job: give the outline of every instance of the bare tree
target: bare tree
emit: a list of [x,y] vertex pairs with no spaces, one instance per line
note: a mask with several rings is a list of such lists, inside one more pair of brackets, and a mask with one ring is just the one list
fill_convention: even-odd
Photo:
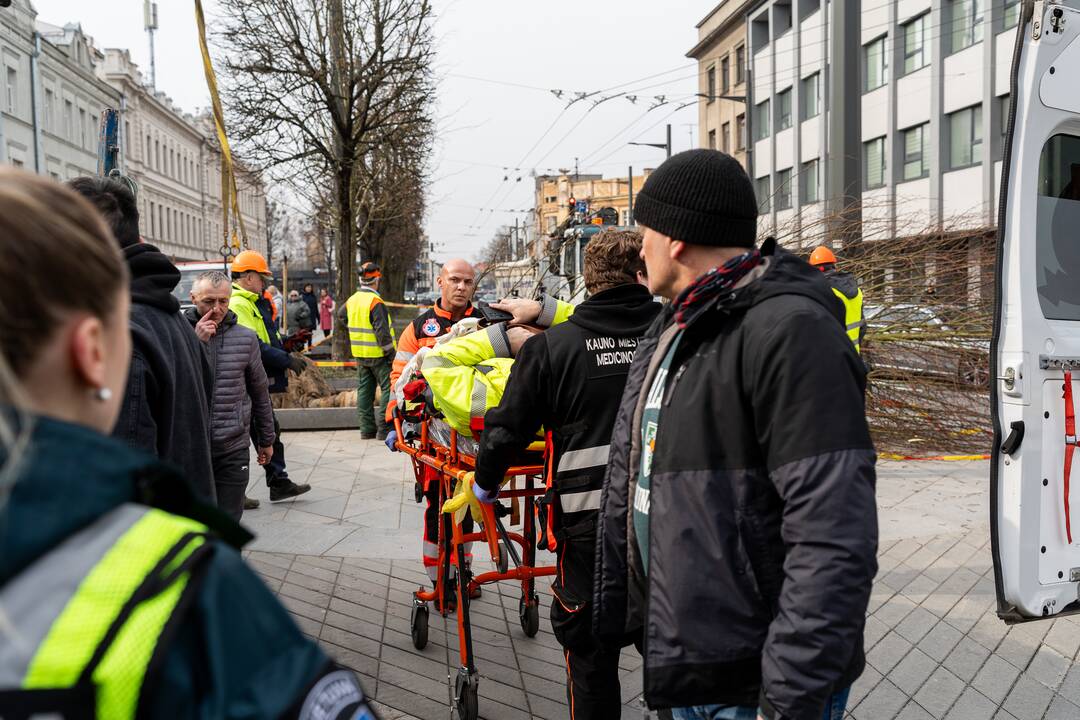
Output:
[[298,217],[298,213],[279,201],[272,199],[267,199],[266,208],[266,219],[268,250],[268,261],[272,263],[285,257],[295,258],[304,252],[304,244],[301,230],[305,218]]
[[[433,11],[429,0],[221,0],[222,41],[230,126],[247,157],[280,181],[287,182],[315,206],[328,199],[335,223],[336,287],[340,299],[348,296],[355,290],[357,241],[364,236],[369,217],[382,215],[364,208],[364,182],[373,187],[373,158],[394,148],[411,154],[429,146],[430,108],[434,94],[432,67],[434,51],[432,32]],[[347,354],[347,334],[338,326],[334,343],[335,356]],[[414,160],[409,167],[422,174],[425,162]],[[418,136],[426,140],[414,147],[408,144]]]

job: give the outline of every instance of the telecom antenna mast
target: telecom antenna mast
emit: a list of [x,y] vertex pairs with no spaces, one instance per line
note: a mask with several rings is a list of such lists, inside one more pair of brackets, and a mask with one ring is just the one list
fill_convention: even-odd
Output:
[[144,0],[144,25],[149,37],[150,61],[150,85],[152,89],[156,90],[156,69],[155,46],[155,32],[158,28],[158,4],[149,0]]

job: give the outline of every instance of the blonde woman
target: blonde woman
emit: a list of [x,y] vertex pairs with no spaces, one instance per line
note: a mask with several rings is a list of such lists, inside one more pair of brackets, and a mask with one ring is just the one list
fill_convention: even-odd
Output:
[[120,410],[130,357],[128,274],[118,246],[102,220],[85,200],[57,183],[13,169],[0,169],[0,420],[0,715],[15,717],[38,715],[98,718],[166,717],[178,718],[296,717],[304,707],[319,707],[322,717],[372,717],[355,676],[333,664],[314,643],[304,637],[263,583],[242,561],[236,548],[251,536],[228,518],[197,500],[191,487],[173,469],[108,437]]

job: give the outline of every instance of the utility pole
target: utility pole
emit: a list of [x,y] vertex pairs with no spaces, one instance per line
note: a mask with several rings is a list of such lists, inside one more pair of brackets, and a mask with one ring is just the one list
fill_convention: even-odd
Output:
[[156,90],[156,67],[155,44],[155,32],[159,28],[158,19],[158,4],[149,0],[144,0],[144,25],[149,37],[150,65],[150,85],[153,90]]
[[861,237],[861,141],[860,44],[861,0],[848,0],[842,3],[834,3],[830,43],[829,83],[827,112],[827,211],[831,217],[829,239],[834,246],[843,248]]
[[644,146],[657,148],[665,150],[667,158],[670,158],[672,153],[672,128],[671,124],[667,124],[666,129],[666,143],[629,142],[628,145]]
[[628,166],[628,226],[634,226],[633,205],[633,170],[632,166]]

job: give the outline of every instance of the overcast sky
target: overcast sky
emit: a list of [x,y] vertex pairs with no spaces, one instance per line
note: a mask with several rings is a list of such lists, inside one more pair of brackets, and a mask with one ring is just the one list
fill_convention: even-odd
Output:
[[[435,0],[438,49],[438,147],[432,174],[426,227],[441,259],[457,254],[472,259],[500,225],[528,221],[524,212],[533,205],[532,170],[540,174],[574,167],[576,157],[581,171],[624,177],[628,168],[654,167],[664,158],[663,150],[625,145],[628,141],[663,142],[666,123],[672,123],[675,152],[696,145],[696,106],[672,112],[696,93],[696,65],[684,55],[696,41],[695,25],[714,5],[713,1],[584,0],[577,2],[524,3],[493,0]],[[164,0],[158,4],[160,29],[156,36],[157,85],[183,109],[192,111],[209,104],[199,60],[192,0]],[[56,24],[78,21],[99,47],[126,47],[148,75],[148,40],[143,29],[142,0],[114,0],[90,3],[85,0],[33,0],[42,20]],[[594,107],[591,101],[617,93],[637,95],[636,104],[618,96]],[[574,93],[608,90],[590,98],[566,107]],[[649,110],[657,95],[667,103]],[[213,17],[216,3],[207,1],[207,14]],[[561,100],[551,90],[564,91]]]

